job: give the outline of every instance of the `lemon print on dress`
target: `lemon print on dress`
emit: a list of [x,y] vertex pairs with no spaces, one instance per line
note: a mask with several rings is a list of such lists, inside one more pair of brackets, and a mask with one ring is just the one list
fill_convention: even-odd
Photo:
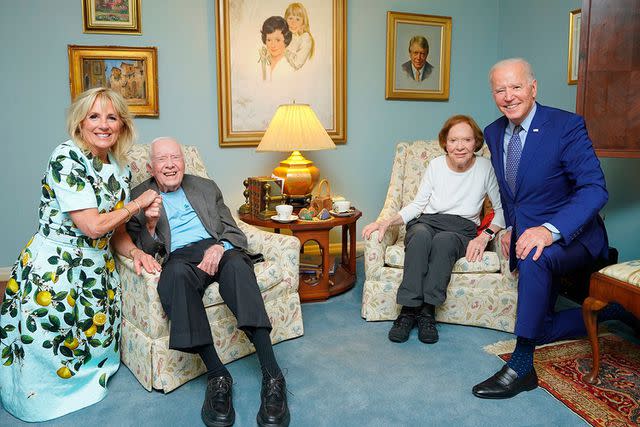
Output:
[[21,260],[22,267],[25,267],[29,261],[30,257],[28,252],[24,251]]
[[97,328],[95,324],[92,324],[88,329],[84,331],[85,335],[89,338],[93,337],[96,333],[97,332]]
[[70,350],[74,350],[78,347],[79,343],[78,339],[75,337],[74,337],[71,339],[67,338],[64,342],[64,346],[70,349]]
[[93,316],[93,324],[99,326],[101,326],[105,324],[107,319],[107,317],[105,313],[101,312],[97,313]]
[[52,296],[50,292],[48,291],[39,291],[36,297],[36,303],[42,306],[46,306],[50,305],[52,300]]
[[120,200],[122,201],[117,202],[114,208],[116,210],[122,209],[124,205],[124,201]]
[[66,298],[66,300],[70,307],[74,307],[75,305],[75,300],[72,296],[71,293],[69,293]]
[[16,280],[13,277],[8,281],[7,286],[7,290],[10,295],[17,293],[19,289],[19,286]]
[[69,368],[65,366],[61,366],[56,372],[59,377],[65,379],[69,379],[72,375],[72,374]]
[[108,289],[107,292],[107,296],[110,301],[113,301],[115,297],[115,293],[114,290],[110,289]]
[[113,258],[109,260],[104,264],[109,272],[113,272],[115,269],[115,262]]

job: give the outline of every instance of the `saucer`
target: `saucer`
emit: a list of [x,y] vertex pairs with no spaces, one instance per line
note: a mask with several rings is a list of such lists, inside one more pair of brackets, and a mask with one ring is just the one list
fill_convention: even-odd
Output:
[[287,223],[292,222],[298,220],[298,216],[296,215],[292,215],[287,219],[282,219],[277,215],[273,215],[275,216],[271,216],[271,220],[281,223]]
[[336,217],[347,217],[353,215],[355,211],[354,208],[350,208],[348,211],[342,212],[337,212],[333,210],[329,210],[330,214]]

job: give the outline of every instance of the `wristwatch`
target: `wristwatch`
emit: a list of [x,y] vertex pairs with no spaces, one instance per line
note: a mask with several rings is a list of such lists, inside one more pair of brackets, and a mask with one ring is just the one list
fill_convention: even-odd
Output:
[[489,236],[489,241],[492,241],[495,237],[495,232],[492,230],[488,228],[487,228],[483,230],[483,233]]

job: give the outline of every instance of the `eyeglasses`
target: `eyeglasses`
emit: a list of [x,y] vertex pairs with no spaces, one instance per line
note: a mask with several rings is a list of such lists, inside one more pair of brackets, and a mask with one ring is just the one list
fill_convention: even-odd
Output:
[[472,138],[451,138],[446,141],[448,144],[455,145],[459,143],[467,144],[474,143],[476,139]]

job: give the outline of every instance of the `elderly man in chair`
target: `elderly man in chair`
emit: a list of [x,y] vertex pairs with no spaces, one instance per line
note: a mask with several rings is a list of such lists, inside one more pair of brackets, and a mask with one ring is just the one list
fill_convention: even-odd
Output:
[[235,420],[232,398],[232,377],[219,358],[214,346],[202,299],[205,289],[213,282],[219,282],[219,291],[225,303],[236,317],[238,326],[254,344],[263,373],[260,409],[256,418],[260,426],[288,426],[290,417],[286,396],[286,384],[273,352],[270,336],[271,327],[254,273],[253,264],[246,251],[247,243],[246,237],[236,225],[217,185],[211,180],[186,174],[182,148],[175,139],[163,137],[151,142],[151,164],[147,166],[152,177],[132,190],[132,198],[150,188],[160,193],[154,203],[134,217],[127,225],[127,229],[139,249],[164,258],[157,289],[164,310],[171,321],[169,348],[176,350],[199,354],[208,370],[208,383],[201,415],[206,426],[232,426]]

